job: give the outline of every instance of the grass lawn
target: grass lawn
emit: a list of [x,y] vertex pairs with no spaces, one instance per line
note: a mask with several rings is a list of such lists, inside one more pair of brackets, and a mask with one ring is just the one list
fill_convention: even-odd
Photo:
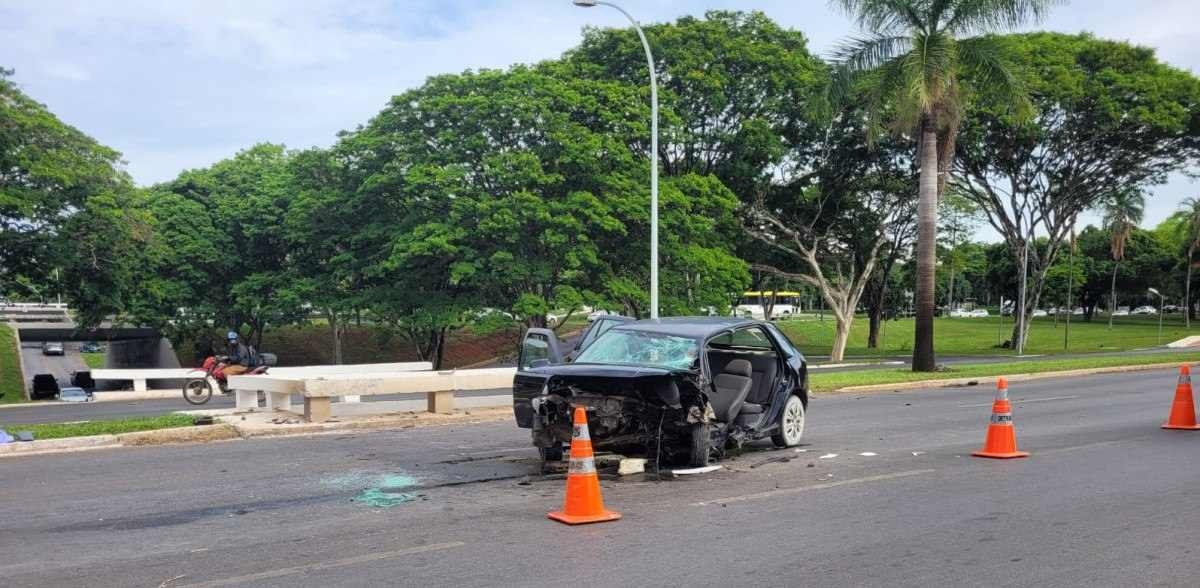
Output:
[[[1112,330],[1108,330],[1106,318],[1096,317],[1091,323],[1083,322],[1081,317],[1073,317],[1070,327],[1069,347],[1064,350],[1065,319],[1060,318],[1056,326],[1053,316],[1033,319],[1025,354],[1048,354],[1117,351],[1157,346],[1159,342],[1157,316],[1116,317]],[[1013,325],[1011,317],[990,316],[986,318],[935,318],[935,352],[948,355],[1014,355],[1015,351],[998,347],[999,343],[1010,338]],[[881,330],[881,349],[866,348],[868,320],[859,315],[853,322],[846,357],[910,354],[912,350],[914,319],[903,319],[885,322]],[[804,353],[824,356],[829,354],[834,332],[834,321],[827,315],[824,321],[810,319],[783,321],[776,323]],[[1190,331],[1185,328],[1182,314],[1164,316],[1162,340],[1163,344],[1191,335],[1200,335],[1200,321],[1196,321]]]
[[4,324],[0,324],[0,395],[0,403],[17,403],[24,402],[24,386],[15,336],[11,328]]
[[96,353],[82,353],[80,354],[87,366],[91,369],[100,369],[104,367],[106,354],[102,352]]
[[11,434],[17,431],[32,431],[36,440],[40,440],[108,434],[117,434],[189,426],[193,426],[193,417],[188,415],[171,414],[152,417],[139,417],[123,419],[72,423],[57,423],[24,425],[18,424],[10,425],[0,424],[0,426]]
[[1123,356],[1107,356],[1031,361],[1018,360],[1010,362],[953,366],[942,372],[920,373],[894,368],[835,372],[813,371],[810,376],[810,388],[816,393],[833,391],[845,387],[865,385],[974,377],[983,377],[1016,374],[1032,373],[1147,364],[1200,361],[1200,352],[1185,352],[1170,355],[1154,354],[1143,354]]

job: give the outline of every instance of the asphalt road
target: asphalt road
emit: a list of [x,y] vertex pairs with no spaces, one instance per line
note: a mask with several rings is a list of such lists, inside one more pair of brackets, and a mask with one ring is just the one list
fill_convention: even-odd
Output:
[[[0,459],[5,500],[0,503],[1,578],[6,586],[86,585],[101,586],[351,586],[638,585],[927,586],[952,585],[1027,586],[1195,586],[1200,533],[1200,433],[1160,430],[1176,384],[1173,372],[1161,371],[1013,383],[1014,416],[1021,448],[1034,453],[1025,460],[997,461],[968,457],[982,443],[993,391],[974,387],[813,399],[803,451],[761,449],[724,462],[726,470],[694,479],[604,481],[604,500],[625,517],[617,522],[572,529],[545,519],[545,513],[560,506],[563,481],[540,478],[527,433],[507,422],[165,447],[119,449],[50,456]],[[388,506],[399,492],[412,500]]]
[[41,343],[33,342],[23,344],[21,350],[23,366],[28,386],[31,379],[37,374],[48,373],[53,374],[61,386],[68,385],[74,372],[88,369],[78,350],[78,344],[65,343],[65,356],[47,356],[42,354]]

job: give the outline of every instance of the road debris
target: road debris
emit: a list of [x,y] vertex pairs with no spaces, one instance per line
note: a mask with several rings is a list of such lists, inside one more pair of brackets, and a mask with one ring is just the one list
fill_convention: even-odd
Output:
[[720,465],[709,465],[711,466],[671,470],[671,473],[676,476],[692,475],[708,473],[715,471],[723,467]]
[[624,458],[619,461],[618,470],[618,475],[623,476],[638,474],[644,473],[647,460],[643,458]]

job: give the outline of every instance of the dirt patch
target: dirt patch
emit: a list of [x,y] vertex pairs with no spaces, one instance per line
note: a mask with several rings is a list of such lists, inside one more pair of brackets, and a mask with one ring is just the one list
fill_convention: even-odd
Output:
[[226,424],[175,428],[122,434],[117,437],[123,446],[141,446],[177,443],[200,443],[240,438],[239,434],[235,428]]

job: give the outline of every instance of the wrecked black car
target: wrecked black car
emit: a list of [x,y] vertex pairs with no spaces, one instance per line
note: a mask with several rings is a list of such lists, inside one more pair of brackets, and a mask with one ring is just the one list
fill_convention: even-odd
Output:
[[650,459],[703,465],[746,442],[769,437],[780,448],[797,445],[803,433],[808,398],[807,369],[804,357],[772,323],[731,317],[683,317],[619,322],[586,342],[572,362],[566,363],[556,335],[547,329],[529,329],[523,341],[513,388],[515,418],[519,427],[531,429],[533,442],[547,462],[561,460],[572,433],[572,406],[587,407],[592,444],[602,450],[643,452]]

